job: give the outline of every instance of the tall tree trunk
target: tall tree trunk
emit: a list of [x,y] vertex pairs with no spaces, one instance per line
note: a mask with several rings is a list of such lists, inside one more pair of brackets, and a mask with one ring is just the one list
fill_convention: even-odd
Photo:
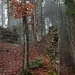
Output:
[[8,21],[8,27],[10,28],[9,16],[9,1],[7,0],[7,9]]
[[33,15],[31,16],[32,18],[31,17],[32,22],[31,20],[32,24],[32,36],[33,44],[36,44],[37,40],[36,33],[36,29],[35,16],[35,12],[31,14]]
[[42,37],[42,0],[37,0],[37,9],[38,11],[36,16],[37,20],[37,37],[38,41],[40,41]]
[[[29,69],[29,33],[28,28],[27,17],[25,15],[23,18],[23,35],[24,47],[24,52],[23,56],[24,54],[23,59],[23,63],[24,75],[28,75]],[[23,0],[23,3],[26,3],[26,0]]]
[[32,36],[33,44],[36,45],[37,43],[37,27],[38,23],[36,22],[38,22],[37,15],[38,17],[37,12],[37,7],[38,9],[37,5],[38,7],[38,1],[32,0],[31,1],[31,3],[35,5],[35,9],[34,14],[33,12],[31,18],[32,22],[31,20],[32,24]]
[[35,33],[33,34],[35,34],[34,41],[36,45],[37,41],[37,34],[36,36],[37,32],[37,1],[34,2],[35,8],[34,17],[34,21],[35,31],[34,29]]
[[35,35],[34,37],[35,34],[34,29],[34,16],[33,13],[31,17],[33,18],[31,18],[32,22],[31,20],[32,24],[32,38],[34,44]]
[[25,75],[27,75],[29,70],[29,37],[28,28],[27,21],[27,17],[23,17],[23,28],[24,36],[23,34],[24,40],[23,39],[24,43],[24,57],[23,64],[23,68],[25,72]]
[[3,0],[2,1],[2,28],[3,26]]

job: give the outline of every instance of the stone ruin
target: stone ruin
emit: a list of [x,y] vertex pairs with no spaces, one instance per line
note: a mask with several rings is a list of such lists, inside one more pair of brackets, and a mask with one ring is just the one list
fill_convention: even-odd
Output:
[[18,38],[19,36],[16,31],[16,29],[13,29],[0,27],[0,41],[4,42],[8,42],[17,43],[18,42]]

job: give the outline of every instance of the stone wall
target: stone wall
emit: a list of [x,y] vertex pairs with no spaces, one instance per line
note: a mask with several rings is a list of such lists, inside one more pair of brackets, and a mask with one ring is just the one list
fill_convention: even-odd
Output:
[[0,27],[0,41],[11,42],[18,42],[18,38],[19,36],[14,28],[12,31],[12,29],[8,29],[7,27],[7,29]]

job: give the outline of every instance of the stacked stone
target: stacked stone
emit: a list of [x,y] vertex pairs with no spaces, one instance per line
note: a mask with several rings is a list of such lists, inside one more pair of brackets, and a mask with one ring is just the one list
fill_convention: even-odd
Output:
[[17,33],[16,32],[9,29],[7,29],[0,27],[0,41],[7,42],[18,42],[18,37],[19,37]]
[[59,55],[58,42],[58,30],[53,26],[49,28],[49,32],[46,38],[46,47],[45,45],[46,57],[47,55],[50,59],[50,62],[53,64],[55,64],[53,65],[57,67],[59,64]]

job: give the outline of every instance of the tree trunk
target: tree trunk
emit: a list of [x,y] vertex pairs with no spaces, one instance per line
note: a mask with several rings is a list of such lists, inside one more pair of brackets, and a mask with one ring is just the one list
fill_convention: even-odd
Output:
[[33,13],[31,17],[33,18],[31,18],[32,22],[31,20],[32,24],[32,40],[34,44],[34,38],[35,40],[34,34],[35,36],[34,27],[34,16]]
[[7,9],[8,21],[8,27],[10,28],[9,16],[9,1],[7,0]]
[[42,37],[42,0],[37,0],[37,8],[38,12],[36,13],[37,15],[36,14],[37,22],[37,40],[40,41]]
[[[23,61],[23,65],[24,75],[28,75],[29,69],[29,33],[28,28],[27,17],[25,16],[21,19],[23,19],[23,36],[24,48]],[[23,0],[22,3],[26,3],[26,0]]]
[[3,0],[2,1],[2,28],[3,26]]
[[23,32],[24,42],[24,54],[23,67],[25,74],[26,75],[28,74],[29,68],[29,37],[28,28],[27,21],[27,17],[23,17],[23,30],[24,34]]

